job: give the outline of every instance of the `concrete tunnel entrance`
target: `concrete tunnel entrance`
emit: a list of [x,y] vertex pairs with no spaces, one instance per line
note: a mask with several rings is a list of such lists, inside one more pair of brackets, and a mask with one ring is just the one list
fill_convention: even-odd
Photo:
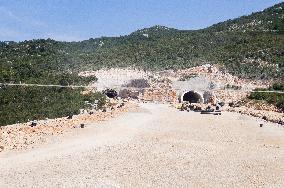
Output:
[[202,95],[195,91],[187,91],[189,92],[185,92],[181,97],[181,101],[183,102],[186,101],[192,103],[203,103],[204,101]]

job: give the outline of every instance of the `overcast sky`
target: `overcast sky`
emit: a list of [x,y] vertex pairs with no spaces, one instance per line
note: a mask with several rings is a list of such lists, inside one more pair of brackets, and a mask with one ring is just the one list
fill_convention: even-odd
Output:
[[181,29],[195,29],[204,28],[218,22],[259,11],[283,1],[279,0],[0,0],[0,41],[9,40],[18,41],[42,38],[49,38],[66,41],[75,41],[104,36],[118,36],[128,34],[136,30],[155,25],[161,25]]

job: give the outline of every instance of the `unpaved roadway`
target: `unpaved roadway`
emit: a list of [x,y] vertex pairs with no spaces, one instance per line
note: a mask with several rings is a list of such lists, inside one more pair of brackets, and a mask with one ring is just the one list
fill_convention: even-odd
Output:
[[53,143],[22,152],[0,153],[0,188],[23,187],[231,187],[284,187],[284,128],[276,125],[265,123],[264,127],[259,127],[260,120],[243,115],[227,112],[220,116],[207,115],[191,112],[180,112],[166,105],[150,104],[140,104],[140,108],[134,111],[126,113],[116,118],[106,122],[87,125],[86,129],[78,129],[71,135],[67,136],[62,140],[57,140]]

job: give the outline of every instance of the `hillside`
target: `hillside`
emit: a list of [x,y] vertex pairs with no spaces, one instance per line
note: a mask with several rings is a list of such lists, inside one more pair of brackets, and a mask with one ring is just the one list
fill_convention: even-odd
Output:
[[186,31],[169,28],[162,26],[156,26],[139,30],[126,36],[116,37],[105,37],[87,40],[79,42],[60,42],[49,39],[45,40],[37,40],[18,42],[1,43],[0,48],[0,57],[1,67],[0,82],[18,81],[31,82],[46,82],[41,77],[56,75],[60,72],[77,72],[81,70],[94,69],[98,69],[104,67],[135,67],[154,70],[175,69],[190,67],[206,63],[218,64],[233,74],[248,78],[261,79],[271,78],[283,80],[284,65],[283,60],[284,38],[283,34],[284,28],[284,3],[280,3],[261,12],[216,24],[210,27],[201,30],[191,31]]
[[269,32],[283,33],[284,26],[283,17],[283,5],[284,3],[281,3],[266,9],[260,12],[254,13],[248,16],[243,16],[239,18],[231,20],[230,20],[220,23],[214,25],[209,28],[210,29],[214,31],[237,31],[246,32],[250,31]]

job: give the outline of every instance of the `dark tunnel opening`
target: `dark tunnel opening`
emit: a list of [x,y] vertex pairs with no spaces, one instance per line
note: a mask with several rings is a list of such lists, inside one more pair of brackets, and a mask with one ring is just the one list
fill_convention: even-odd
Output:
[[103,95],[104,93],[107,97],[111,98],[114,98],[118,96],[116,95],[118,95],[116,91],[112,89],[107,89],[103,91]]
[[186,92],[183,96],[182,100],[185,101],[187,101],[191,103],[201,103],[202,101],[202,97],[197,93],[193,91],[188,91],[190,92]]

